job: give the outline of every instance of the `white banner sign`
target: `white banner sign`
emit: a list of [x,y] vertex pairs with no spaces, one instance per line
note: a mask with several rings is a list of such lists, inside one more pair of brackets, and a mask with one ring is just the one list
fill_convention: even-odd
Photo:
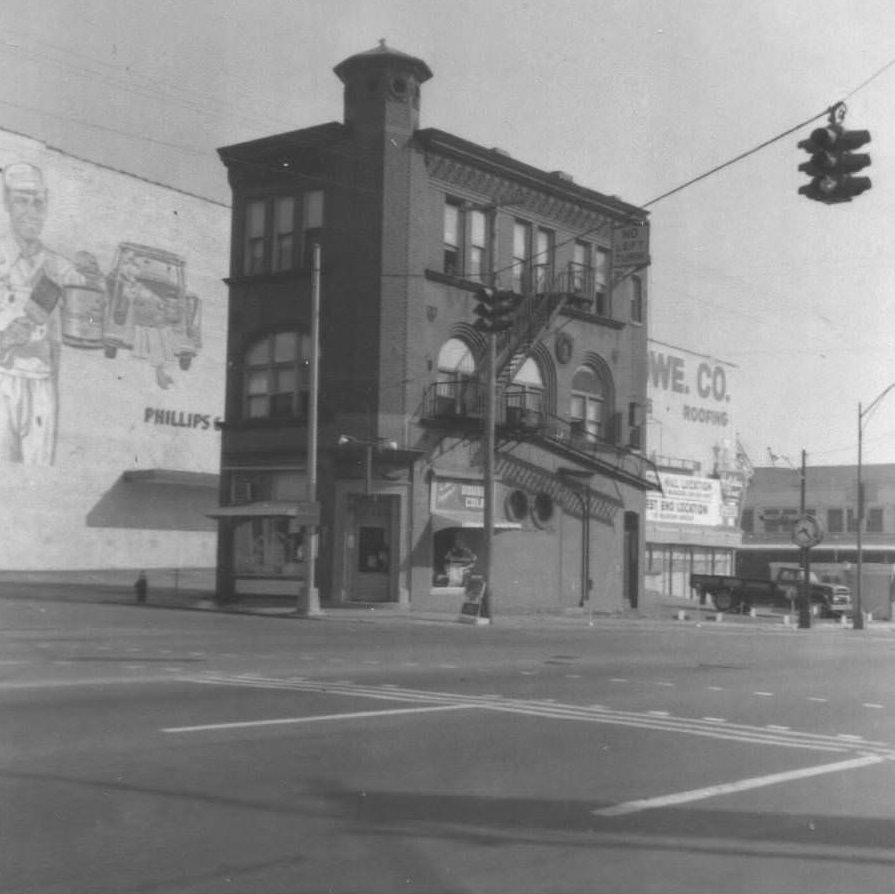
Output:
[[648,522],[688,524],[707,526],[723,526],[721,482],[716,479],[660,473],[663,493],[649,492],[646,499],[646,518]]

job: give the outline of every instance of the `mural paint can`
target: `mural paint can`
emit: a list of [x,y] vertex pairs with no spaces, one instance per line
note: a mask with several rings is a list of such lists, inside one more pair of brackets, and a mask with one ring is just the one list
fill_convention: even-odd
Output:
[[102,348],[104,343],[104,320],[106,308],[106,294],[104,289],[86,286],[66,286],[61,315],[63,343],[71,346],[85,348]]

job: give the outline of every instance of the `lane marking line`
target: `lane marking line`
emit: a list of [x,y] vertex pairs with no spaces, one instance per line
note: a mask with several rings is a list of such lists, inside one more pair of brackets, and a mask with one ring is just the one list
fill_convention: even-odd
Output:
[[766,691],[754,691],[753,694],[758,696],[767,697],[773,697],[775,693]]
[[479,707],[472,704],[456,704],[412,708],[392,709],[380,711],[368,711],[299,717],[277,718],[254,721],[240,721],[179,727],[163,728],[160,732],[169,733],[189,733],[196,732],[296,724],[337,720],[352,720],[377,717],[467,709]]
[[621,803],[611,807],[590,811],[595,816],[611,817],[626,815],[656,808],[667,807],[797,780],[864,767],[882,762],[885,758],[875,755],[865,755],[860,757],[838,762],[751,778],[667,795]]
[[[723,725],[690,718],[659,717],[645,713],[606,709],[594,710],[578,705],[563,705],[552,702],[494,698],[486,696],[408,689],[387,689],[366,685],[341,686],[322,681],[291,682],[282,678],[249,681],[235,679],[229,675],[205,672],[195,676],[185,677],[183,681],[203,685],[248,686],[261,688],[309,692],[403,702],[476,705],[494,711],[551,719],[600,723],[709,737],[719,739],[828,752],[856,752],[858,743],[826,735],[810,733],[778,732],[752,726],[727,723]],[[891,743],[860,741],[860,754],[876,753],[895,758]]]
[[862,706],[866,708],[875,709],[884,709],[884,705],[875,703],[863,703]]

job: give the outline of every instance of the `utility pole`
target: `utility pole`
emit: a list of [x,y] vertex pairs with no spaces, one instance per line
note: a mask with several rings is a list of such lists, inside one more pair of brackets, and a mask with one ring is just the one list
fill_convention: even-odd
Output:
[[857,475],[857,507],[856,530],[857,568],[853,620],[853,629],[858,630],[864,629],[864,621],[862,599],[863,553],[862,531],[863,527],[864,503],[864,490],[862,478],[862,425],[863,415],[862,406],[859,401],[858,408],[858,452]]
[[[811,627],[810,576],[810,547],[803,546],[801,550],[801,561],[803,572],[802,590],[800,602],[798,627],[807,629]],[[806,452],[803,448],[802,455],[800,490],[800,517],[804,518],[806,511]]]
[[496,333],[490,330],[487,335],[486,383],[484,431],[484,500],[483,513],[484,535],[484,558],[486,615],[493,623],[495,599],[493,587],[494,487],[496,403]]
[[[306,460],[307,488],[307,500],[309,504],[316,503],[317,495],[318,400],[319,386],[320,297],[321,285],[321,248],[319,243],[314,243],[312,249],[311,332],[309,383],[309,399]],[[304,616],[312,616],[321,614],[319,595],[316,585],[316,562],[318,542],[318,523],[304,526],[305,542],[305,579],[303,591],[299,595],[297,614]]]

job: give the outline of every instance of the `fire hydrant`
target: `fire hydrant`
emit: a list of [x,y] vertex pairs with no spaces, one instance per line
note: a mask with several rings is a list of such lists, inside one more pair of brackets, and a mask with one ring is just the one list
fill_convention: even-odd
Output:
[[141,570],[134,584],[134,587],[136,595],[136,600],[138,604],[144,604],[146,601],[148,587],[148,583],[146,575],[144,571]]

